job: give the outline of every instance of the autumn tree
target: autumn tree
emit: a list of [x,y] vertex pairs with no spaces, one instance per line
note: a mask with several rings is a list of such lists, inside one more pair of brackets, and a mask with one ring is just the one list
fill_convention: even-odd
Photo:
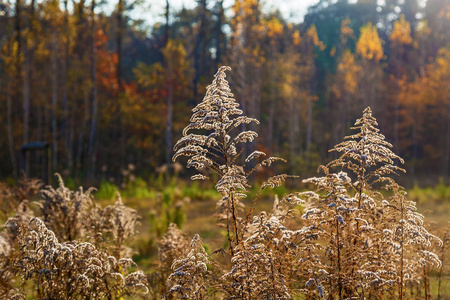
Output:
[[[129,98],[136,106],[124,106],[124,117],[130,129],[141,127],[141,124],[136,124],[134,109],[141,107],[151,107],[160,112],[160,116],[166,116],[162,120],[159,118],[155,119],[153,125],[153,130],[161,130],[161,124],[165,124],[164,128],[165,144],[161,145],[164,150],[163,156],[168,167],[171,163],[172,136],[175,128],[178,132],[184,119],[186,118],[180,117],[186,113],[186,107],[180,104],[184,101],[188,100],[191,95],[189,91],[190,86],[187,79],[193,73],[186,59],[187,54],[183,45],[178,41],[169,39],[166,46],[161,50],[164,57],[165,65],[159,62],[149,66],[140,63],[134,71],[139,85],[145,92],[142,96]],[[148,117],[145,110],[140,111],[135,111],[144,123]],[[174,123],[174,113],[177,116],[175,125]],[[149,96],[150,102],[144,99]],[[156,149],[157,153],[162,150]]]
[[306,31],[301,42],[300,41],[299,47],[300,53],[304,53],[301,57],[301,62],[302,66],[301,77],[302,86],[305,91],[304,95],[305,99],[304,100],[306,104],[306,124],[305,145],[306,164],[309,168],[309,162],[311,149],[313,132],[313,110],[314,102],[318,100],[318,98],[314,91],[317,87],[315,78],[316,74],[316,67],[315,63],[316,51],[325,51],[326,45],[319,39],[315,25],[311,25]]
[[[230,66],[235,70],[232,75],[230,81],[234,86],[236,96],[241,99],[242,109],[247,116],[258,118],[260,113],[261,71],[263,59],[262,50],[258,42],[261,37],[264,28],[261,25],[262,18],[261,13],[261,3],[257,0],[235,0],[233,7],[233,17],[231,21],[231,47],[229,55]],[[247,145],[244,149],[243,156],[252,151],[254,145]],[[246,130],[247,124],[242,124],[242,131]],[[254,130],[254,125],[249,124],[250,130]]]
[[340,43],[335,50],[338,57],[337,60],[337,68],[332,87],[332,91],[337,103],[333,103],[332,108],[335,109],[335,117],[338,122],[334,128],[334,139],[336,143],[346,134],[346,129],[350,127],[350,119],[355,113],[355,104],[354,98],[356,97],[360,87],[360,78],[363,71],[354,53],[352,53],[348,47],[349,41],[356,40],[353,30],[350,26],[350,19],[346,18],[341,22],[340,33]]
[[[389,37],[391,43],[391,47],[393,51],[391,54],[391,59],[395,61],[395,78],[398,80],[405,75],[405,67],[403,63],[404,59],[405,50],[404,48],[408,45],[412,43],[411,32],[411,28],[409,23],[405,20],[404,15],[400,15],[400,18],[394,22],[394,25]],[[399,98],[395,96],[394,115],[394,145],[396,149],[398,149],[399,131]]]
[[363,107],[371,106],[376,112],[378,108],[376,102],[379,98],[379,93],[381,77],[381,67],[379,63],[383,58],[384,53],[383,50],[383,42],[380,38],[376,27],[370,23],[368,23],[360,28],[360,36],[356,44],[356,52],[361,61],[361,66],[364,70],[361,79],[361,88],[359,92],[359,101],[360,103],[359,110]]

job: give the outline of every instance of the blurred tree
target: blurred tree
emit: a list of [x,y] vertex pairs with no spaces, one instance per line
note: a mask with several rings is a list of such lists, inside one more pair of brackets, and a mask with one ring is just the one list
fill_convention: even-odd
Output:
[[[235,0],[233,7],[233,17],[231,21],[231,47],[229,55],[230,64],[234,71],[231,75],[230,82],[233,85],[236,92],[236,98],[241,100],[241,107],[245,115],[259,119],[260,112],[261,70],[264,59],[263,53],[258,41],[260,40],[264,31],[264,27],[261,22],[261,4],[259,0]],[[244,149],[242,155],[243,158],[247,156],[247,152],[251,154],[254,144],[250,143]],[[243,122],[241,130],[245,131],[247,125]],[[251,130],[255,130],[255,124],[249,124]]]
[[[412,43],[411,32],[411,27],[408,21],[406,21],[404,15],[402,14],[399,19],[394,22],[393,28],[389,37],[391,44],[392,51],[390,59],[396,67],[395,75],[397,80],[401,78],[405,73],[404,66],[403,64],[405,51],[404,47]],[[398,145],[399,139],[398,135],[399,113],[399,98],[395,96],[394,103],[395,101],[394,110],[394,149],[399,150]]]
[[[186,50],[180,42],[169,39],[166,46],[162,49],[165,65],[159,62],[149,66],[140,63],[134,71],[138,84],[146,93],[151,99],[152,106],[159,112],[159,116],[162,116],[165,110],[165,120],[158,118],[152,121],[156,129],[161,128],[161,124],[165,121],[165,144],[163,147],[167,166],[171,166],[167,159],[171,160],[172,146],[172,137],[174,129],[174,122],[173,120],[174,110],[177,114],[176,124],[184,124],[182,114],[186,106],[176,106],[188,100],[190,96],[188,79],[192,73],[188,60],[186,58]],[[137,111],[130,111],[134,105],[124,105],[124,116],[128,121],[127,123],[130,129],[137,128],[142,125],[136,124],[136,115],[141,116],[144,123],[147,123],[147,110],[140,110],[141,105],[145,105],[139,98],[135,96],[133,101],[137,101],[134,107]],[[177,133],[182,127],[176,126]],[[165,103],[160,101],[165,99]]]
[[[50,142],[52,146],[52,163],[54,168],[72,176],[95,178],[101,171],[104,179],[112,176],[118,181],[123,165],[143,159],[146,163],[138,164],[138,174],[150,166],[159,166],[170,156],[172,135],[177,129],[177,121],[206,87],[209,77],[219,65],[225,62],[233,67],[231,83],[246,115],[261,119],[261,137],[254,146],[249,145],[244,151],[263,148],[290,157],[292,171],[309,172],[308,160],[328,155],[327,149],[347,134],[345,130],[365,105],[372,105],[383,129],[409,163],[406,167],[415,176],[431,173],[448,177],[447,153],[449,148],[445,65],[450,26],[450,0],[407,1],[397,0],[377,1],[373,0],[345,1],[321,0],[309,8],[303,22],[289,25],[279,11],[265,12],[259,0],[236,0],[228,13],[225,1],[199,0],[194,7],[175,10],[170,1],[166,1],[162,19],[148,30],[132,11],[142,1],[118,0],[112,13],[99,0],[6,1],[6,11],[0,4],[0,77],[1,82],[0,105],[5,134],[0,140],[5,146],[0,152],[0,157],[11,162],[0,169],[5,176],[17,173],[17,151],[22,142],[38,139]],[[185,58],[182,67],[172,60],[172,56]],[[154,84],[148,86],[141,80],[145,77]],[[184,75],[177,79],[179,68]]]
[[[286,48],[286,53],[280,53],[281,43],[284,25],[276,16],[272,16],[269,20],[262,20],[262,24],[265,28],[264,39],[265,43],[265,55],[266,59],[263,65],[263,73],[267,75],[261,79],[268,84],[263,85],[263,93],[260,100],[269,105],[262,105],[262,114],[267,114],[267,123],[266,148],[273,151],[275,146],[274,139],[275,116],[275,112],[277,108],[276,104],[278,96],[277,90],[279,85],[283,83],[281,78],[283,70],[285,71],[286,67],[282,58],[285,55],[289,56],[288,52],[293,52],[292,46]],[[264,86],[267,90],[264,90]],[[266,106],[267,110],[264,109]]]
[[335,113],[339,115],[336,116],[337,121],[334,128],[335,133],[333,138],[339,142],[346,134],[346,128],[350,128],[350,124],[352,120],[351,116],[353,116],[355,112],[354,98],[356,97],[360,87],[360,81],[363,71],[362,67],[358,63],[355,58],[355,56],[348,48],[338,60],[337,72],[335,78],[335,82],[332,88],[337,103],[332,107],[336,107]]
[[205,55],[205,47],[206,49],[205,40],[206,30],[208,13],[207,4],[207,0],[198,0],[199,10],[198,27],[198,31],[196,37],[194,55],[194,68],[195,72],[193,80],[193,99],[192,104],[195,105],[197,101],[198,89],[198,85],[200,76],[203,72],[202,71],[204,67]]
[[303,53],[302,58],[302,81],[305,92],[307,112],[306,119],[306,140],[305,146],[306,164],[309,168],[309,160],[312,140],[313,120],[313,103],[319,99],[315,92],[317,88],[315,77],[316,79],[316,64],[315,66],[316,48],[320,51],[325,50],[326,46],[319,38],[317,32],[315,25],[313,23],[306,31],[300,44],[300,53]]
[[361,66],[364,71],[361,78],[361,83],[360,96],[358,110],[361,110],[365,107],[371,106],[374,111],[380,108],[380,104],[378,102],[378,94],[380,87],[382,73],[381,66],[379,63],[382,58],[383,60],[383,49],[382,44],[385,42],[379,38],[377,28],[370,22],[360,28],[360,36],[356,44],[356,51],[361,61]]

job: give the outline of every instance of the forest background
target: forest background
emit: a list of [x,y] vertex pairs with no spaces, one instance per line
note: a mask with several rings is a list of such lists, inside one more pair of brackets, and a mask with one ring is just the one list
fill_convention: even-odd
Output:
[[[173,142],[178,140],[194,106],[201,101],[207,85],[218,66],[231,65],[230,84],[245,114],[261,121],[258,130],[260,137],[244,151],[249,153],[257,149],[286,158],[288,162],[281,171],[306,177],[315,174],[317,166],[329,159],[328,150],[350,133],[350,127],[365,107],[371,106],[387,140],[393,143],[395,152],[405,159],[407,174],[402,180],[406,186],[435,184],[440,180],[449,183],[450,152],[450,0],[379,0],[339,1],[321,0],[310,7],[302,22],[292,23],[278,11],[263,9],[262,0],[238,0],[226,7],[223,0],[198,0],[193,8],[172,9],[172,1],[166,1],[165,14],[153,24],[137,18],[135,12],[142,9],[143,1],[119,0],[115,3],[100,1],[17,0],[0,2],[0,120],[3,132],[0,136],[0,178],[16,178],[19,174],[20,146],[37,141],[50,143],[49,174],[57,171],[79,183],[109,181],[118,185],[129,179],[131,174],[147,179],[157,173],[189,173],[171,164]],[[41,155],[32,153],[26,157],[29,175],[39,177]]]

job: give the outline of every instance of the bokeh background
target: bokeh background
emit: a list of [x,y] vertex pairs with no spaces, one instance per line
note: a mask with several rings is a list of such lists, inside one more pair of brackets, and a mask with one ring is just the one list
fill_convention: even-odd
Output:
[[[200,101],[218,66],[229,65],[233,69],[228,76],[232,89],[246,114],[262,121],[256,129],[260,136],[246,151],[259,149],[289,160],[281,170],[304,177],[315,174],[317,166],[331,160],[328,150],[341,141],[365,107],[371,106],[382,132],[393,145],[395,152],[405,159],[407,174],[401,179],[406,186],[426,186],[449,181],[450,131],[450,0],[380,0],[260,1],[256,0],[140,1],[123,0],[111,1],[1,0],[0,5],[0,121],[2,128],[0,139],[0,178],[18,178],[22,166],[30,176],[41,177],[44,170],[50,174],[57,171],[77,182],[113,182],[118,185],[126,181],[131,171],[135,176],[146,178],[163,173],[187,176],[188,172],[171,163],[172,147],[187,124],[191,109]],[[44,150],[31,149],[24,156],[20,147],[33,142],[43,142]],[[43,161],[43,152],[48,154],[48,162]]]

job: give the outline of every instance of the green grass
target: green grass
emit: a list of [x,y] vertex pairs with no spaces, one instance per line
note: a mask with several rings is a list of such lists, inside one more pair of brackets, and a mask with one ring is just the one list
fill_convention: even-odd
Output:
[[446,202],[450,201],[450,187],[445,184],[443,179],[441,178],[438,184],[434,186],[425,187],[421,188],[416,184],[413,188],[408,191],[409,198],[414,201],[420,204],[425,202]]
[[95,198],[101,200],[110,200],[115,198],[118,191],[119,191],[118,187],[114,184],[106,181],[103,181],[100,185],[98,189],[95,193]]

